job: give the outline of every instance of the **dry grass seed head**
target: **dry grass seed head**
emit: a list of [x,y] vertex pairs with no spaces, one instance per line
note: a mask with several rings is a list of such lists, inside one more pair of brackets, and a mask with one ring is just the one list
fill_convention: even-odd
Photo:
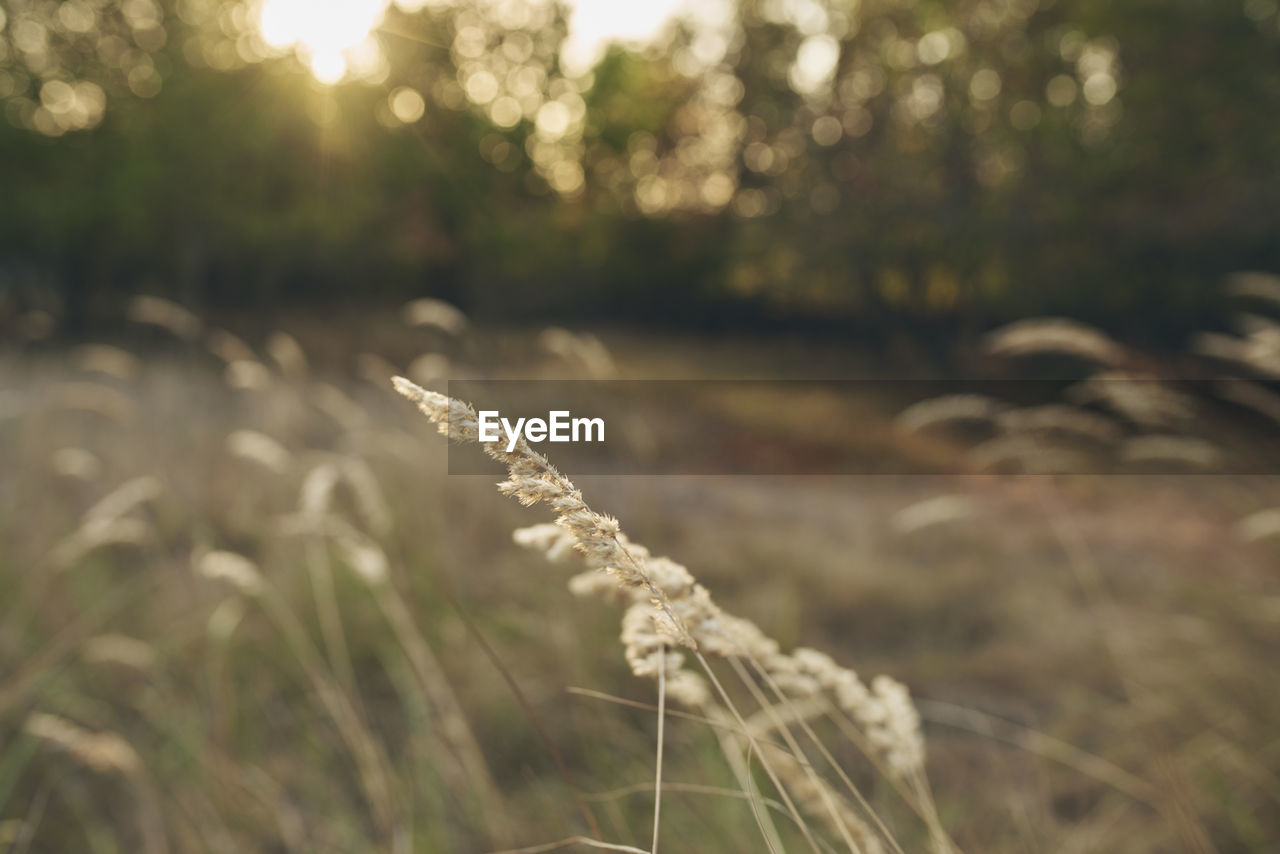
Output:
[[969,519],[975,515],[976,505],[971,497],[963,495],[944,495],[922,500],[899,510],[891,517],[890,527],[897,536],[904,536],[932,527]]
[[62,718],[43,713],[32,713],[27,719],[23,729],[30,734],[65,751],[69,756],[92,770],[102,773],[114,772],[129,776],[137,775],[142,769],[142,762],[135,750],[119,735],[109,732],[92,732]]
[[84,526],[100,525],[123,517],[142,505],[156,500],[164,494],[164,487],[160,480],[154,476],[144,475],[126,481],[96,503],[84,514],[83,521]]
[[401,310],[404,321],[408,326],[423,327],[434,327],[452,335],[461,334],[469,325],[465,314],[454,306],[441,300],[432,298],[423,298],[407,302]]
[[290,380],[296,382],[304,380],[308,372],[308,362],[305,352],[295,338],[283,331],[275,331],[268,336],[265,346],[266,351],[285,377]]
[[227,364],[224,375],[226,384],[231,388],[242,391],[261,391],[270,388],[272,383],[270,371],[260,362],[255,359],[239,359]]
[[128,318],[136,323],[155,326],[163,329],[184,340],[194,340],[199,337],[203,327],[202,321],[195,315],[186,309],[171,301],[158,297],[142,295],[131,298],[127,305],[126,313]]
[[226,443],[227,450],[232,456],[256,463],[276,475],[286,474],[294,465],[293,455],[277,440],[263,433],[254,430],[242,429],[234,431],[227,436]]
[[996,423],[1000,429],[1013,433],[1033,433],[1085,438],[1102,445],[1109,445],[1119,440],[1122,430],[1116,422],[1102,415],[1062,404],[1049,404],[1040,406],[1008,411],[997,416]]
[[193,555],[194,567],[199,574],[207,579],[225,581],[246,595],[255,596],[263,592],[265,585],[264,579],[257,565],[247,557],[233,552],[222,550],[211,550]]
[[132,398],[120,390],[94,382],[72,381],[59,383],[52,388],[49,400],[51,407],[58,410],[88,412],[98,415],[118,425],[127,427],[137,423],[137,407]]
[[988,334],[984,340],[984,349],[993,355],[1014,357],[1045,354],[1066,355],[1108,366],[1117,366],[1129,360],[1124,348],[1102,332],[1079,322],[1063,318],[1032,318],[1011,323]]
[[120,634],[105,634],[92,637],[85,641],[81,655],[86,662],[116,664],[136,670],[144,672],[152,668],[156,660],[156,653],[153,647],[141,640]]
[[86,482],[97,480],[101,476],[102,466],[98,457],[86,449],[77,447],[65,447],[54,451],[50,458],[50,467],[54,474]]
[[239,361],[250,362],[258,361],[254,351],[244,340],[225,329],[214,329],[209,331],[205,338],[205,345],[207,350],[228,365]]
[[1133,438],[1126,441],[1121,448],[1121,458],[1130,463],[1179,463],[1195,469],[1212,470],[1220,468],[1226,459],[1223,451],[1207,440],[1181,436],[1152,435]]
[[1256,299],[1280,306],[1280,276],[1261,272],[1250,271],[1233,274],[1227,280],[1227,290],[1232,296]]
[[1103,371],[1067,389],[1065,396],[1076,404],[1100,403],[1136,424],[1145,427],[1165,427],[1186,422],[1195,416],[1195,406],[1190,398],[1151,377],[1120,371]]
[[84,345],[75,351],[74,358],[82,371],[101,374],[118,380],[127,381],[134,379],[139,372],[140,362],[136,356],[118,347],[107,345]]
[[915,403],[903,410],[895,419],[895,426],[906,432],[918,432],[938,425],[956,422],[970,422],[985,423],[993,421],[1008,405],[987,396],[972,394],[954,394],[940,396]]
[[452,365],[449,358],[439,353],[429,352],[416,357],[407,367],[407,374],[417,382],[423,385],[434,384],[449,377],[452,371]]

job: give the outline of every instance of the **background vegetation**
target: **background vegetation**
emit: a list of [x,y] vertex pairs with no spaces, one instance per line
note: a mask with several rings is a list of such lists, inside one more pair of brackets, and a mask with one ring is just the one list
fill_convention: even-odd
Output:
[[591,73],[568,75],[560,64],[566,9],[515,2],[392,7],[376,34],[381,59],[343,84],[327,87],[258,36],[255,4],[209,0],[47,3],[5,0],[0,31],[0,186],[0,289],[30,305],[55,300],[74,327],[99,317],[123,295],[143,289],[201,308],[275,308],[329,301],[394,304],[425,293],[452,300],[479,319],[601,319],[710,328],[786,323],[868,332],[893,324],[953,334],[1029,313],[1067,313],[1167,345],[1179,342],[1198,314],[1220,309],[1218,284],[1229,271],[1279,268],[1280,26],[1272,0],[863,2],[744,0],[640,53],[615,47]]

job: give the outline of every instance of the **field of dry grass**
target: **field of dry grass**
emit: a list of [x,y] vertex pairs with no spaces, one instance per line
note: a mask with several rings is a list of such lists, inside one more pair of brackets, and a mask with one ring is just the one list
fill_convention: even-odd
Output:
[[[543,377],[591,372],[591,353],[533,335],[460,333],[421,330],[418,346],[401,333],[345,349],[304,324],[291,336],[232,337],[153,323],[122,350],[11,347],[0,360],[0,845],[11,851],[495,851],[584,837],[647,851],[653,842],[657,683],[632,676],[617,639],[623,607],[570,595],[565,582],[582,568],[554,564],[512,543],[512,531],[553,517],[500,496],[489,478],[445,475],[445,440],[389,385],[390,374],[505,370]],[[1280,835],[1280,542],[1241,534],[1239,520],[1280,502],[1275,477],[1101,476],[618,477],[576,479],[591,507],[617,517],[633,540],[684,563],[726,609],[751,620],[784,648],[814,647],[867,677],[884,672],[909,687],[923,722],[928,776],[944,835],[932,834],[892,776],[878,770],[849,735],[826,724],[822,740],[882,827],[884,850],[992,852],[1272,852]],[[748,786],[725,759],[722,728],[672,706],[663,723],[662,851],[850,850],[818,820],[799,825],[767,774],[768,754],[749,758]],[[802,376],[847,370],[842,352],[796,344],[713,344],[603,335],[618,376]],[[747,716],[769,714],[743,680],[732,695]],[[412,360],[415,350],[444,349],[452,362]],[[733,678],[733,662],[715,662],[714,673]]]

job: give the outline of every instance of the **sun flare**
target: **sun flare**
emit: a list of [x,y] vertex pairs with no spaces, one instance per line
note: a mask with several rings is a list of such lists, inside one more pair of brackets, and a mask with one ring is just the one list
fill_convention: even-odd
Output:
[[372,43],[371,33],[380,23],[386,10],[387,0],[264,0],[259,22],[262,37],[271,46],[280,50],[294,48],[319,82],[331,84],[339,82],[353,70],[353,66],[367,63],[369,53],[377,48]]

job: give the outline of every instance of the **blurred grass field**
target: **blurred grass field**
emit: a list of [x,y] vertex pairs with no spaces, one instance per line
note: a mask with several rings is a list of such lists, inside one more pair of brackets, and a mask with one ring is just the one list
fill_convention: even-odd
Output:
[[[360,354],[376,340],[386,365],[400,369],[431,341],[350,331],[341,343],[300,322],[292,339],[247,330],[248,351],[229,362],[159,332],[126,341],[133,359],[82,350],[10,349],[0,362],[0,844],[13,851],[375,851],[491,851],[600,831],[618,844],[647,845],[653,798],[654,688],[630,675],[617,643],[619,613],[571,598],[565,572],[513,547],[510,531],[545,517],[498,496],[490,479],[445,475],[445,441],[390,389],[379,361]],[[964,852],[1270,852],[1280,837],[1279,542],[1242,542],[1237,521],[1280,500],[1274,477],[1100,476],[618,477],[579,478],[585,496],[658,553],[680,558],[725,603],[786,645],[815,646],[865,674],[887,672],[909,685],[925,720],[929,773],[944,825]],[[662,830],[667,850],[733,852],[765,849],[705,724],[668,718]],[[868,370],[842,348],[790,342],[710,343],[602,332],[619,376],[743,376],[796,377]],[[536,335],[479,331],[452,342],[450,371],[573,376],[582,366],[539,348]],[[384,553],[392,592],[413,626],[396,625],[350,551],[308,525],[319,516],[336,518]],[[908,851],[926,850],[893,793],[850,745],[834,748]],[[414,663],[426,646],[483,755],[494,789],[467,775],[448,732],[451,703]],[[387,804],[373,804],[334,703],[344,703],[385,761]],[[212,550],[245,555],[279,597],[253,595],[195,572]],[[98,504],[130,481],[135,503]],[[277,447],[231,439],[239,430],[273,438]],[[50,734],[53,719],[79,728]],[[871,422],[847,430],[888,431]]]

